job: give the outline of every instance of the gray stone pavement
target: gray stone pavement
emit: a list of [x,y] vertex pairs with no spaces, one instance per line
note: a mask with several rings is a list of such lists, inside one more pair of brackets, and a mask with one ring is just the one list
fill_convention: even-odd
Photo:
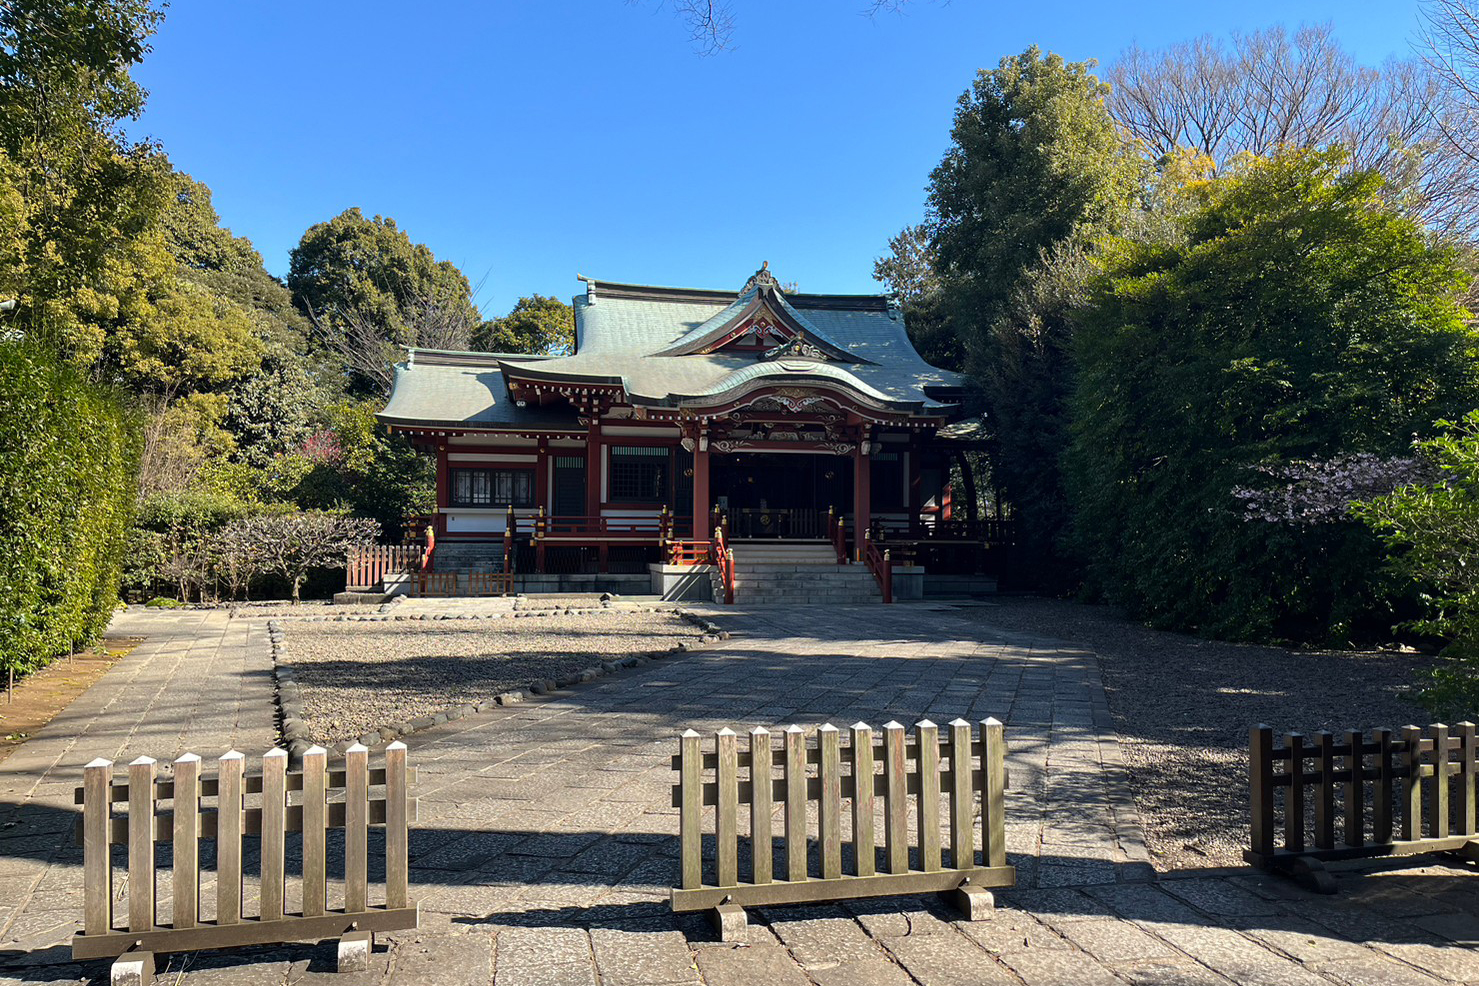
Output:
[[[333,983],[654,986],[673,984],[1096,984],[1378,984],[1479,982],[1479,882],[1467,868],[1434,864],[1341,875],[1342,895],[1322,898],[1251,872],[1181,874],[1156,880],[1150,871],[1092,653],[1040,639],[991,632],[940,605],[705,611],[735,636],[717,647],[641,666],[543,699],[452,722],[409,739],[419,778],[420,822],[412,837],[413,882],[424,913],[420,931],[386,937],[368,973],[329,978],[330,950],[320,945],[171,957],[166,983]],[[1000,893],[996,918],[971,925],[925,897],[752,911],[748,944],[718,945],[701,917],[670,915],[665,900],[676,869],[677,815],[670,806],[671,756],[681,729],[768,726],[949,718],[1003,718],[1011,748],[1008,840],[1022,886]],[[0,763],[0,784],[31,791],[9,834],[0,829],[0,983],[99,980],[106,965],[71,966],[65,947],[78,911],[79,857],[55,846],[64,810],[54,798],[95,750],[80,742],[35,754],[15,786]],[[260,698],[220,691],[213,698],[180,697],[185,716],[109,726],[81,710],[74,722],[121,751],[180,744],[217,722],[246,750],[260,751]],[[134,671],[160,710],[170,708],[169,692],[202,688],[190,666],[209,667],[208,651],[254,650],[252,623],[199,617],[200,652],[184,623],[158,642],[159,652],[180,655],[173,673]],[[225,658],[239,682],[258,682],[254,657]],[[62,744],[49,728],[36,742]]]

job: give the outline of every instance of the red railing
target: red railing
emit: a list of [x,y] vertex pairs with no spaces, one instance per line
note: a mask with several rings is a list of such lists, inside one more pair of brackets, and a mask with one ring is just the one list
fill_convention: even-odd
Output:
[[862,553],[864,562],[873,574],[880,588],[882,595],[882,601],[886,604],[892,603],[892,564],[890,552],[887,548],[880,552],[871,537],[865,537]]
[[352,591],[368,590],[382,583],[387,576],[412,572],[420,568],[427,551],[423,546],[414,544],[398,544],[394,545],[374,545],[351,549],[348,555],[346,567],[346,589]]
[[827,524],[828,528],[828,539],[832,544],[836,553],[838,564],[846,564],[850,563],[846,542],[845,522],[838,516],[833,509],[829,508]]
[[667,545],[667,564],[674,566],[691,566],[710,563],[712,551],[712,542],[707,540],[668,540]]
[[712,562],[717,566],[725,596],[724,603],[733,605],[734,601],[735,578],[733,552],[726,543],[724,526],[722,524],[715,529],[715,539],[711,542]]

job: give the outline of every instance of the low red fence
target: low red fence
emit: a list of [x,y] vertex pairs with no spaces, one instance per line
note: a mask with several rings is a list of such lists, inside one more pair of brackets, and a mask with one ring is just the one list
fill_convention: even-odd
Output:
[[667,544],[667,564],[675,566],[691,566],[710,563],[713,550],[711,540],[669,540]]
[[882,601],[886,604],[892,603],[892,562],[889,550],[880,551],[870,537],[864,539],[863,560],[878,582],[882,595]]
[[424,557],[430,550],[416,544],[400,544],[396,545],[373,545],[366,547],[351,549],[348,555],[346,571],[346,589],[350,591],[368,591],[381,584],[387,576],[414,572],[422,567]]
[[724,589],[725,596],[724,603],[729,604],[734,604],[735,577],[733,553],[726,543],[724,526],[720,525],[715,532],[715,538],[712,544],[712,555],[713,563],[717,566]]

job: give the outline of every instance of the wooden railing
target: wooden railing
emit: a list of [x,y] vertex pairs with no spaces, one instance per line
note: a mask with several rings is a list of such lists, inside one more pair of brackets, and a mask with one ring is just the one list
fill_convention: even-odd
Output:
[[[680,880],[670,899],[674,912],[716,909],[725,935],[743,923],[742,907],[954,890],[973,919],[992,906],[987,888],[1013,886],[1016,871],[1006,863],[1004,734],[1001,722],[987,718],[977,726],[958,718],[947,725],[944,737],[934,722],[920,721],[909,738],[903,725],[890,721],[878,735],[863,722],[850,727],[847,744],[837,727],[823,724],[811,745],[799,725],[787,726],[778,749],[769,730],[758,726],[743,740],[727,727],[714,735],[713,752],[703,752],[698,732],[684,731],[673,765],[680,779],[673,789],[673,805],[680,809]],[[748,806],[750,854],[749,873],[739,871],[740,806]],[[707,873],[702,845],[704,808],[713,806],[715,853]],[[781,842],[784,880],[774,874],[775,839],[773,809],[778,801],[783,808],[784,824]],[[814,872],[808,862],[809,810],[814,801],[819,868]],[[844,869],[843,803],[848,803],[851,826],[850,872]],[[941,858],[942,800],[948,800],[949,862]],[[981,858],[978,864],[974,820],[979,796]],[[910,797],[918,820],[914,840],[909,830]]]
[[863,555],[863,560],[879,585],[883,601],[886,605],[893,602],[892,585],[892,562],[889,548],[880,551],[872,539],[869,532],[865,532]]
[[725,526],[721,523],[715,530],[715,536],[711,544],[711,563],[717,567],[724,594],[724,604],[734,604],[735,585],[734,552],[728,545],[725,530]]
[[691,566],[711,563],[713,548],[713,542],[709,540],[668,540],[667,545],[667,564],[674,566]]
[[[260,775],[244,774],[245,758],[234,750],[218,759],[214,776],[202,776],[202,758],[188,753],[174,762],[172,779],[158,779],[156,761],[142,756],[128,766],[126,781],[114,781],[114,763],[100,758],[87,765],[75,800],[82,805],[84,928],[72,941],[73,959],[122,956],[115,972],[132,970],[135,981],[149,982],[154,953],[341,937],[341,967],[347,953],[367,957],[372,932],[416,928],[419,908],[408,897],[408,828],[416,813],[416,801],[407,795],[415,774],[406,767],[406,745],[397,741],[386,748],[384,767],[370,770],[365,746],[350,746],[342,769],[328,770],[326,750],[314,746],[304,753],[301,771],[289,772],[287,752],[276,748],[262,757]],[[385,827],[385,891],[383,904],[370,904],[368,830],[373,824]],[[329,909],[327,830],[344,829],[343,908]],[[287,833],[302,832],[301,912],[285,911]],[[243,836],[260,838],[260,888],[256,915],[243,913],[249,881],[243,870]],[[170,920],[162,924],[156,894],[156,846],[171,844]],[[200,841],[214,840],[214,919],[202,918]],[[126,929],[116,926],[112,846],[126,846]],[[112,817],[117,804],[127,805],[125,817]],[[383,796],[371,798],[370,788],[383,786]]]
[[839,564],[848,564],[851,560],[848,553],[846,541],[845,523],[841,517],[836,514],[834,508],[829,508],[827,521],[828,539],[832,544]]
[[1464,722],[1452,728],[1443,724],[1429,725],[1426,738],[1418,726],[1372,730],[1369,737],[1355,730],[1338,735],[1324,730],[1311,737],[1298,733],[1286,734],[1278,746],[1272,728],[1261,724],[1250,731],[1251,847],[1243,856],[1255,866],[1289,873],[1323,892],[1334,893],[1334,881],[1323,868],[1322,861],[1452,850],[1479,860],[1479,830],[1476,826],[1476,787],[1479,783],[1479,740],[1474,723]]
[[351,591],[366,591],[382,584],[388,576],[411,573],[420,569],[427,549],[420,545],[412,544],[376,545],[353,548],[348,552],[346,568],[346,590]]

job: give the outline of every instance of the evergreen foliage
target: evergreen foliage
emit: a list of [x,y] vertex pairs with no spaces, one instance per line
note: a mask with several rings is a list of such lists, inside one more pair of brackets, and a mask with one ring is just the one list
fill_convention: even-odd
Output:
[[1257,478],[1259,467],[1359,453],[1396,454],[1414,434],[1431,434],[1433,420],[1479,403],[1475,336],[1454,296],[1466,281],[1454,250],[1433,244],[1420,227],[1384,202],[1380,175],[1347,170],[1342,152],[1289,151],[1268,159],[1246,159],[1226,176],[1191,190],[1200,201],[1181,218],[1179,237],[1165,242],[1122,242],[1077,322],[1074,346],[1078,364],[1069,462],[1076,543],[1088,561],[1090,586],[1154,623],[1235,638],[1345,639],[1361,616],[1381,618],[1391,590],[1380,573],[1381,545],[1354,523],[1316,527],[1249,522],[1232,492]]

